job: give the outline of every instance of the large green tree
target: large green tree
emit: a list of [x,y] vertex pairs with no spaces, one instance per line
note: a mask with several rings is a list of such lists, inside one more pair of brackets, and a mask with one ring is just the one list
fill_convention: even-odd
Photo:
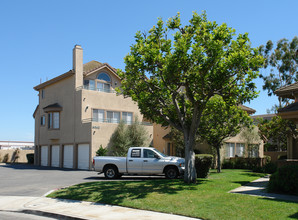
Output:
[[259,130],[260,135],[265,144],[266,148],[271,148],[271,150],[282,151],[286,150],[287,148],[287,139],[288,135],[290,135],[294,138],[297,134],[296,127],[294,123],[294,122],[284,119],[283,119],[279,116],[274,116],[271,120],[267,120],[262,118],[257,118],[257,123]]
[[220,94],[229,105],[246,102],[256,97],[255,86],[252,80],[258,76],[257,70],[263,65],[263,59],[258,49],[251,48],[248,34],[240,34],[235,38],[235,31],[224,23],[220,26],[215,22],[208,21],[205,13],[200,14],[194,13],[188,25],[182,26],[179,14],[169,19],[165,25],[162,19],[158,20],[157,25],[150,29],[148,33],[136,32],[135,43],[131,47],[130,52],[125,58],[125,72],[119,71],[118,73],[122,80],[121,87],[121,92],[124,96],[128,96],[138,103],[139,109],[144,116],[152,121],[166,126],[170,125],[183,133],[185,148],[185,173],[184,180],[188,183],[196,183],[194,145],[198,128],[200,124],[202,114],[210,98],[216,94]]
[[[270,39],[265,46],[261,46],[260,49],[261,52],[266,59],[265,62],[265,68],[271,68],[269,74],[261,74],[260,76],[264,81],[263,90],[267,90],[269,96],[273,95],[275,90],[276,90],[283,86],[289,85],[298,80],[298,37],[296,36],[290,41],[286,39],[282,39],[278,41],[275,48],[272,41]],[[279,108],[283,107],[288,101],[287,99],[283,99],[279,96],[279,105],[272,108],[276,111],[278,107]]]
[[215,149],[217,154],[217,172],[221,172],[221,157],[220,150],[223,144],[224,139],[235,136],[240,132],[242,128],[246,127],[251,125],[252,120],[247,113],[241,109],[241,107],[234,105],[229,105],[225,102],[221,96],[217,95],[211,98],[207,104],[202,117],[201,121],[201,125],[199,128],[199,135],[201,139],[206,141],[209,145]]

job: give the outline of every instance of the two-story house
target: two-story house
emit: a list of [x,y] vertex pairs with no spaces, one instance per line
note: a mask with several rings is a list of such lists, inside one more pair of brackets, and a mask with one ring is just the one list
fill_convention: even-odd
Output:
[[[92,165],[92,159],[98,149],[101,145],[105,148],[110,146],[110,139],[121,119],[127,124],[131,124],[136,115],[141,123],[143,119],[136,103],[130,99],[116,94],[115,88],[121,86],[121,81],[114,68],[108,64],[93,61],[83,64],[83,50],[80,45],[76,45],[73,50],[73,69],[52,79],[38,85],[34,88],[39,94],[39,103],[33,115],[35,119],[35,165],[81,169],[90,169]],[[153,126],[149,124],[145,126],[149,134],[149,141],[152,142]]]

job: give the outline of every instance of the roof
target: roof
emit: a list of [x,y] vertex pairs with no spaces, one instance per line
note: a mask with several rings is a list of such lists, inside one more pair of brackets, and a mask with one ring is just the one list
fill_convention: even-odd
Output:
[[62,105],[61,107],[58,103],[54,103],[54,104],[49,105],[43,108],[45,112],[56,111],[61,111],[62,109]]
[[[117,70],[109,65],[108,63],[102,63],[93,60],[83,65],[83,72],[84,76],[88,75],[96,71],[106,67],[107,68],[114,73],[116,77],[120,79],[120,78],[117,74]],[[69,71],[54,78],[38,85],[33,88],[37,91],[43,88],[59,81],[63,79],[67,78],[75,74],[74,70],[69,70]]]
[[298,111],[298,102],[295,102],[283,108],[278,109],[278,113],[287,112],[289,112]]
[[33,118],[35,118],[36,113],[39,108],[39,105],[37,105],[35,110],[33,114]]
[[252,114],[256,112],[256,110],[241,104],[238,106],[243,110],[247,112],[248,114]]
[[260,115],[255,115],[251,116],[252,119],[263,118],[265,120],[270,120],[274,117],[278,115],[276,114],[264,114]]
[[281,97],[286,98],[294,99],[293,92],[298,92],[298,82],[295,82],[295,83],[288,85],[282,87],[278,89],[274,92],[275,94]]

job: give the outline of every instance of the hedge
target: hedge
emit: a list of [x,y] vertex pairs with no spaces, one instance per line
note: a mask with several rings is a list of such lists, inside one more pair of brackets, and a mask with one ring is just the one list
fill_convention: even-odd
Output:
[[198,178],[207,178],[209,173],[209,171],[211,167],[213,159],[213,156],[209,154],[196,154],[195,157],[195,166]]
[[284,193],[298,196],[298,165],[286,165],[279,168],[278,168],[277,172],[276,172],[270,176],[270,180],[268,186],[268,191],[271,192],[280,193]]

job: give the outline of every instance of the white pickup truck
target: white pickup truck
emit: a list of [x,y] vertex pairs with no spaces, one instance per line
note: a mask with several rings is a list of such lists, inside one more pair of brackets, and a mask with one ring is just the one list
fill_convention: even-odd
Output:
[[93,158],[93,164],[94,170],[100,173],[104,173],[105,177],[109,179],[120,178],[123,174],[142,175],[155,175],[164,174],[167,178],[172,179],[176,178],[180,175],[184,173],[185,160],[182,158],[174,157],[165,155],[154,148],[146,147],[132,147],[128,149],[127,157],[98,156]]

